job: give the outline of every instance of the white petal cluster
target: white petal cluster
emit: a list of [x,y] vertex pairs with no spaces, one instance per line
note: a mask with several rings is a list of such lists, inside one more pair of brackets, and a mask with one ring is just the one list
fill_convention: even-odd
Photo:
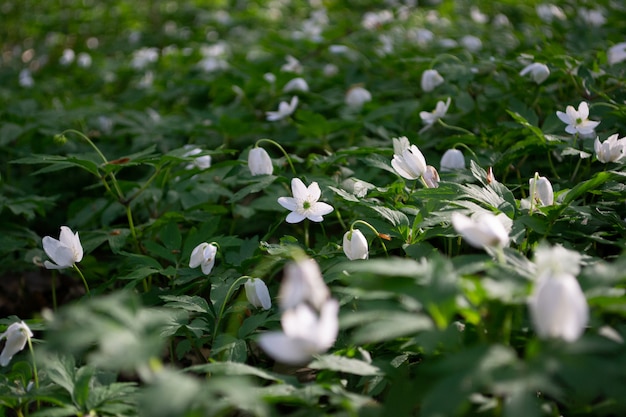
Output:
[[273,167],[271,159],[269,155],[265,149],[258,147],[254,147],[256,148],[251,149],[248,155],[248,167],[250,171],[253,176],[262,175],[271,175],[273,172]]
[[345,98],[345,102],[348,107],[355,109],[359,109],[366,103],[372,101],[372,96],[370,92],[366,89],[360,86],[355,86],[350,89],[346,94]]
[[626,137],[620,139],[618,134],[614,134],[601,143],[598,137],[596,138],[594,144],[594,148],[598,161],[603,163],[618,162],[626,156]]
[[540,63],[535,62],[528,65],[521,70],[519,74],[521,76],[525,76],[529,74],[531,78],[536,84],[540,84],[544,82],[550,75],[550,71],[546,64]]
[[350,230],[344,234],[343,239],[343,250],[347,258],[351,260],[362,259],[368,259],[368,244],[367,240],[361,231],[357,229],[353,229],[355,230]]
[[309,92],[309,87],[307,82],[304,78],[298,77],[290,80],[283,88],[283,93],[296,92]]
[[323,216],[329,214],[334,210],[332,206],[326,203],[318,201],[321,196],[321,190],[317,182],[312,182],[308,187],[298,178],[294,178],[291,182],[292,193],[293,197],[279,197],[278,202],[281,206],[291,211],[285,220],[289,223],[298,223],[307,218],[313,222],[323,222]]
[[567,250],[560,246],[539,248],[536,253],[537,276],[533,292],[528,303],[533,326],[539,337],[544,338],[559,338],[569,342],[577,340],[583,333],[589,318],[589,308],[583,292],[575,276],[579,271],[580,254]]
[[432,112],[422,111],[419,114],[420,117],[425,124],[426,128],[431,126],[446,115],[447,112],[451,103],[451,99],[450,97],[445,101],[438,101],[435,108]]
[[0,336],[0,341],[6,338],[6,342],[2,351],[0,354],[0,366],[7,366],[10,362],[13,356],[20,351],[23,350],[29,338],[33,338],[33,334],[29,327],[22,321],[11,324]]
[[335,342],[338,332],[338,317],[339,305],[337,301],[330,298],[330,292],[324,283],[318,264],[312,259],[306,258],[287,265],[279,295],[279,302],[282,310],[281,325],[282,331],[267,332],[261,335],[258,341],[260,346],[269,356],[282,363],[294,365],[304,364],[310,360],[314,354],[322,353],[329,349]]
[[73,267],[75,263],[80,262],[83,257],[83,249],[79,237],[78,232],[74,234],[70,228],[66,226],[61,226],[60,236],[59,240],[53,238],[49,236],[45,236],[42,241],[44,251],[53,262],[45,261],[44,266],[48,269],[61,269]]
[[422,72],[421,83],[421,87],[424,92],[428,92],[433,91],[436,87],[440,85],[444,82],[444,78],[440,75],[438,71],[433,69],[429,69]]
[[262,308],[264,310],[269,310],[272,304],[271,299],[268,288],[264,281],[258,278],[249,278],[244,285],[246,296],[249,302],[254,306],[258,308]]
[[480,212],[471,217],[456,212],[452,214],[451,220],[454,229],[471,245],[477,248],[494,247],[503,247],[509,244],[509,236],[508,232],[499,216],[505,216],[502,214],[497,216],[489,212]]
[[529,179],[529,183],[530,197],[533,203],[542,206],[549,206],[554,204],[554,194],[552,185],[550,181],[544,176],[540,176],[536,173],[534,178]]
[[570,105],[566,107],[566,112],[557,111],[556,114],[561,121],[567,125],[565,129],[567,133],[574,134],[578,133],[582,135],[587,135],[592,134],[597,126],[601,122],[588,120],[589,114],[589,107],[585,101],[580,102],[577,110],[572,106]]
[[209,275],[214,266],[215,262],[215,258],[217,251],[217,246],[212,243],[203,242],[194,248],[191,254],[190,258],[189,267],[194,268],[201,266],[202,271],[205,275]]
[[607,52],[607,60],[610,66],[622,62],[626,60],[626,42],[621,42],[610,47]]
[[202,149],[195,147],[192,145],[185,145],[184,148],[189,150],[183,154],[183,157],[194,157],[193,161],[186,165],[185,169],[190,170],[196,168],[201,170],[205,170],[210,168],[212,160],[211,155],[204,155],[196,156],[203,152]]
[[394,170],[402,177],[410,180],[414,180],[423,176],[427,169],[427,165],[423,155],[416,145],[409,145],[408,139],[404,136],[399,138],[393,138],[394,154],[391,164]]
[[276,121],[281,120],[289,116],[294,113],[298,105],[298,101],[299,101],[297,96],[293,96],[290,102],[281,101],[277,111],[266,111],[266,117],[267,121]]
[[463,153],[457,149],[448,149],[443,155],[440,162],[440,171],[444,172],[449,171],[460,170],[465,169],[465,161]]

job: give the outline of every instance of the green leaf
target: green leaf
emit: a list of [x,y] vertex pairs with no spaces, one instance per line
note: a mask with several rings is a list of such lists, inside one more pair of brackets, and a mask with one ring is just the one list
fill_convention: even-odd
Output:
[[226,361],[224,362],[217,362],[192,366],[185,369],[194,372],[200,372],[209,374],[222,375],[254,376],[266,380],[284,383],[285,380],[283,376],[268,372],[258,367],[251,366],[244,363]]
[[266,175],[268,176],[263,176],[258,180],[246,186],[240,190],[235,193],[228,201],[228,203],[234,203],[244,198],[250,194],[262,191],[275,181],[278,177],[271,175]]
[[213,312],[208,303],[204,298],[197,296],[191,296],[183,295],[179,296],[173,295],[165,295],[159,297],[166,302],[165,306],[169,308],[179,308],[191,312],[207,313],[214,317]]
[[321,356],[315,356],[315,360],[307,366],[313,369],[328,370],[347,373],[364,376],[381,375],[381,372],[379,368],[364,361],[335,355],[325,355]]

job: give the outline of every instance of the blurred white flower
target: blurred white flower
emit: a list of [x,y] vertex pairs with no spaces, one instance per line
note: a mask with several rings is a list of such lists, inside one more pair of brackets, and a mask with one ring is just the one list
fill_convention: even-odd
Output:
[[451,99],[449,96],[446,101],[438,101],[435,108],[433,112],[422,111],[418,114],[426,126],[421,130],[423,131],[431,127],[440,119],[444,117],[448,110],[451,103]]
[[157,61],[159,56],[159,52],[157,48],[153,47],[149,48],[145,47],[137,50],[133,52],[133,56],[131,62],[131,66],[136,69],[141,69],[145,68],[148,64],[153,63]]
[[615,134],[608,137],[602,144],[597,136],[594,143],[594,148],[598,161],[603,162],[601,163],[617,162],[626,156],[626,137],[620,138],[618,134]]
[[508,18],[505,14],[499,13],[494,17],[493,21],[493,25],[496,27],[506,27],[510,26],[510,22]]
[[581,101],[576,111],[573,106],[569,105],[566,108],[566,112],[557,111],[556,115],[562,122],[567,124],[565,129],[567,133],[574,134],[578,133],[582,135],[588,135],[593,133],[595,128],[600,122],[588,120],[589,114],[589,109],[588,105],[585,101]]
[[609,65],[613,65],[621,62],[626,60],[626,42],[623,42],[616,44],[609,48],[607,52],[607,58]]
[[361,24],[365,29],[372,30],[380,28],[383,25],[392,21],[393,19],[393,13],[389,10],[384,10],[376,12],[366,12],[363,16]]
[[286,57],[286,63],[282,65],[281,70],[281,71],[286,72],[291,72],[299,74],[301,73],[303,69],[301,64],[299,60],[294,57],[290,55],[289,55],[287,56]]
[[28,339],[33,337],[33,334],[29,327],[22,321],[11,324],[0,336],[0,341],[6,338],[6,341],[3,349],[0,355],[0,365],[4,367],[8,365],[15,354],[24,349]]
[[481,11],[478,7],[474,6],[473,5],[470,9],[470,16],[472,20],[476,23],[480,24],[484,24],[488,22],[488,16]]
[[296,109],[298,105],[298,97],[294,95],[289,103],[282,101],[279,103],[279,107],[277,111],[266,111],[266,119],[269,121],[277,121],[285,118],[293,114]]
[[337,301],[332,298],[323,303],[318,314],[308,304],[301,304],[284,312],[281,319],[282,332],[268,332],[261,335],[258,341],[261,348],[274,359],[285,364],[298,365],[304,364],[310,360],[312,355],[326,352],[334,343],[338,333],[338,317],[339,305]]
[[293,197],[282,197],[278,198],[278,203],[283,207],[291,211],[285,220],[289,223],[297,223],[302,221],[307,218],[312,221],[317,222],[323,222],[323,216],[329,214],[334,210],[332,206],[326,203],[318,201],[321,196],[321,191],[317,182],[312,182],[307,188],[300,178],[292,178],[291,185]]
[[61,269],[73,267],[75,263],[80,262],[83,257],[83,249],[77,231],[74,235],[70,228],[66,226],[61,226],[60,236],[59,240],[53,238],[49,236],[45,236],[42,240],[43,248],[45,252],[54,263],[46,260],[43,265],[48,269]]
[[585,297],[575,276],[579,271],[580,253],[567,250],[560,246],[550,247],[543,246],[538,249],[535,256],[535,262],[537,266],[537,277],[532,294],[528,302],[531,317],[536,333],[542,338],[560,338],[568,342],[576,341],[583,333],[589,319],[589,308]]
[[77,65],[82,68],[88,68],[92,65],[92,60],[91,55],[85,52],[82,52],[78,54],[77,59]]
[[284,275],[278,295],[280,308],[283,310],[287,310],[304,303],[309,304],[318,310],[330,296],[330,292],[323,279],[320,268],[316,261],[310,258],[303,258],[289,263],[285,266]]
[[508,232],[500,219],[495,215],[489,212],[482,212],[470,217],[454,211],[451,218],[452,224],[455,230],[472,246],[477,248],[494,247],[503,247],[508,245],[509,239]]
[[433,32],[427,29],[423,28],[412,28],[407,31],[407,38],[412,41],[416,43],[421,47],[425,47],[435,39],[435,36]]
[[270,309],[272,304],[271,299],[268,288],[264,281],[258,278],[249,278],[244,285],[246,296],[250,304],[258,308],[262,308],[264,310]]
[[353,229],[346,232],[343,237],[343,250],[347,258],[351,260],[362,259],[368,259],[368,244],[367,240],[361,231],[357,229]]
[[210,274],[211,270],[213,269],[215,262],[215,257],[218,249],[216,245],[212,243],[203,242],[194,248],[191,254],[190,258],[189,267],[194,268],[201,266],[202,272],[206,275]]
[[339,68],[335,65],[330,63],[323,66],[323,75],[327,77],[331,77],[337,75],[339,71]]
[[309,91],[309,87],[307,81],[300,77],[298,77],[291,80],[283,87],[283,91],[284,93],[295,92],[307,92]]
[[[189,170],[196,168],[203,170],[210,168],[212,160],[210,155],[202,155],[194,158],[192,162],[186,165],[185,169]],[[201,153],[202,153],[202,149],[195,147],[192,145],[185,145],[184,148],[189,150],[181,156],[186,157],[192,157]]]
[[260,147],[256,147],[251,149],[248,155],[248,166],[250,171],[253,176],[262,175],[271,175],[273,172],[273,167],[271,159],[269,155],[265,149]]
[[603,14],[602,10],[597,9],[593,9],[579,8],[578,11],[578,15],[584,23],[590,26],[598,27],[603,26],[606,22],[606,18]]
[[20,71],[19,76],[19,82],[20,86],[27,88],[29,88],[34,86],[34,80],[29,69],[25,68]]
[[531,78],[535,83],[540,84],[546,80],[550,76],[550,71],[546,64],[540,63],[535,62],[528,65],[520,71],[519,75],[522,76],[529,74]]
[[421,87],[425,92],[429,92],[434,90],[438,86],[444,82],[444,78],[439,74],[437,70],[432,69],[428,69],[423,72],[421,78]]
[[443,155],[440,162],[440,170],[443,172],[447,171],[451,171],[465,169],[465,161],[463,153],[457,149],[448,149]]
[[263,74],[263,77],[268,83],[273,84],[274,84],[276,80],[276,76],[272,73],[268,73],[270,72]]
[[531,205],[536,204],[540,206],[549,206],[554,204],[554,197],[553,188],[551,182],[544,176],[539,176],[537,172],[534,177],[529,179],[529,192],[531,201]]
[[438,186],[440,179],[439,175],[437,171],[433,166],[429,165],[428,164],[426,170],[424,173],[422,177],[425,184],[428,188],[438,188]]
[[74,62],[75,58],[75,53],[73,49],[67,48],[65,48],[59,60],[59,63],[64,66],[67,66]]
[[366,89],[360,86],[356,86],[349,89],[345,97],[345,103],[351,108],[356,109],[360,109],[366,102],[370,102],[372,99],[371,93]]
[[553,4],[540,4],[536,6],[536,10],[537,14],[541,20],[547,23],[551,23],[555,17],[557,20],[566,20],[566,16],[561,8]]
[[[426,172],[427,168],[426,162],[423,155],[416,145],[404,146],[408,144],[408,140],[405,136],[400,138],[394,138],[394,155],[391,164],[393,168],[398,174],[404,178],[412,180],[418,179]],[[397,153],[398,149],[402,152]]]
[[481,39],[475,36],[471,35],[466,35],[461,38],[460,43],[466,49],[470,52],[477,52],[482,49],[482,43]]

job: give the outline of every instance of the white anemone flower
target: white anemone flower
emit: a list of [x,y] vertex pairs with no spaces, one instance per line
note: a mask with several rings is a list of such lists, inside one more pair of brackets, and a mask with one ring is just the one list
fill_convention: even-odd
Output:
[[193,161],[186,165],[185,169],[190,170],[196,168],[203,170],[210,168],[212,160],[211,155],[207,155],[195,156],[203,152],[202,149],[194,147],[193,145],[185,145],[184,148],[189,150],[183,154],[183,157],[194,157]]
[[455,211],[452,215],[451,219],[454,229],[472,246],[477,248],[494,247],[503,247],[507,245],[509,241],[509,237],[508,232],[500,219],[494,214],[488,212],[478,213],[471,218]]
[[43,265],[48,269],[62,269],[72,267],[83,259],[83,249],[79,237],[78,232],[74,234],[70,228],[66,226],[61,226],[60,236],[59,240],[53,238],[49,236],[45,236],[42,240],[43,248],[45,252],[54,263],[46,260]]
[[626,156],[626,137],[620,139],[618,134],[614,134],[601,143],[598,137],[596,138],[594,144],[594,148],[598,161],[603,162],[601,163],[617,162]]
[[368,259],[368,244],[367,240],[361,231],[357,229],[346,231],[343,237],[343,250],[347,258],[351,260],[362,259]]
[[370,92],[366,89],[360,86],[356,86],[349,89],[345,97],[345,102],[348,107],[355,109],[359,109],[366,103],[372,101],[372,96]]
[[[423,155],[416,145],[404,146],[408,144],[408,139],[403,137],[394,142],[394,155],[391,164],[393,168],[398,174],[404,178],[412,180],[420,178],[427,171],[427,165]],[[397,153],[400,149],[402,152]]]
[[609,48],[607,52],[607,60],[610,66],[621,62],[626,60],[626,42],[622,42],[617,44],[616,44]]
[[440,169],[442,172],[449,171],[460,170],[465,169],[465,161],[463,153],[457,149],[448,149],[443,155],[440,162]]
[[338,319],[339,303],[333,299],[327,299],[322,306],[318,315],[308,304],[300,304],[295,307],[284,312],[281,319],[282,331],[270,332],[262,334],[258,341],[261,348],[270,356],[278,362],[293,365],[301,365],[311,360],[312,356],[327,351],[335,342],[338,332]]
[[552,185],[550,181],[544,176],[539,176],[537,172],[534,177],[529,180],[529,185],[531,204],[537,203],[540,206],[549,206],[554,204],[554,194]]
[[190,258],[189,267],[194,268],[201,266],[202,271],[205,275],[209,275],[214,266],[215,262],[215,258],[217,251],[217,246],[212,243],[203,242],[194,248],[191,254]]
[[253,176],[262,175],[271,175],[273,172],[273,167],[271,159],[269,155],[265,149],[260,147],[256,147],[251,149],[248,155],[248,167],[250,171]]
[[293,178],[291,184],[293,197],[282,197],[278,198],[278,203],[283,207],[291,211],[285,220],[289,223],[298,223],[307,218],[313,222],[323,222],[323,216],[331,213],[334,209],[331,205],[318,201],[321,196],[321,190],[317,182],[312,182],[307,188],[300,178]]
[[298,96],[293,96],[290,102],[281,101],[277,111],[266,111],[266,117],[267,121],[277,121],[285,118],[289,116],[294,113],[298,105]]
[[593,133],[595,128],[601,122],[588,120],[589,114],[589,109],[588,104],[583,100],[579,105],[577,111],[573,106],[569,105],[566,108],[566,112],[557,111],[556,114],[561,121],[567,125],[565,129],[567,133],[574,134],[578,133],[582,135],[588,135]]
[[272,304],[268,288],[264,281],[258,278],[249,278],[244,285],[246,296],[249,302],[254,306],[266,310],[270,309]]
[[318,310],[330,296],[330,292],[322,276],[320,268],[316,261],[310,258],[304,258],[289,263],[285,266],[284,275],[278,295],[279,305],[283,311],[304,303],[309,304]]
[[435,108],[433,112],[422,111],[418,114],[426,126],[422,130],[429,128],[440,119],[444,117],[448,110],[451,103],[451,99],[449,96],[446,101],[438,101]]
[[309,91],[309,87],[307,81],[300,77],[292,79],[283,87],[283,93],[296,92],[305,92],[305,93]]
[[0,354],[0,366],[7,366],[10,362],[13,356],[20,351],[23,350],[29,338],[33,338],[33,334],[29,327],[22,321],[11,324],[4,333],[0,334],[0,341],[6,338],[6,342],[2,351]]
[[425,185],[429,188],[438,188],[438,186],[440,179],[437,169],[430,165],[427,165],[426,171],[424,173],[422,177],[423,180]]
[[535,62],[528,65],[521,70],[519,74],[520,76],[524,76],[530,74],[531,79],[537,84],[543,83],[550,75],[550,71],[547,65],[540,63]]
[[444,82],[444,78],[440,75],[438,71],[433,69],[429,69],[422,72],[421,83],[421,87],[425,92],[429,92],[433,90],[438,86]]

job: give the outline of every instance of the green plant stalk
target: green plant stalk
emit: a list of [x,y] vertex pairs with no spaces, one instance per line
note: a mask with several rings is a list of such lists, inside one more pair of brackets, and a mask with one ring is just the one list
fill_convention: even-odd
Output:
[[387,258],[389,256],[385,245],[383,239],[377,229],[367,222],[363,220],[357,219],[359,220],[355,220],[351,225],[350,230],[351,234],[356,224],[362,224],[371,229],[380,240],[381,244]]
[[81,278],[85,287],[86,291],[87,294],[90,295],[90,290],[86,280],[83,274],[76,264],[73,264],[73,268],[77,271]]
[[[31,337],[27,336],[27,341],[32,359],[33,373],[33,377],[36,390],[37,389],[39,389],[39,385],[38,372],[36,362],[33,345],[32,344]],[[41,409],[40,408],[40,402],[41,401],[37,400],[37,410]]]
[[235,280],[231,285],[228,290],[221,306],[217,317],[213,335],[213,344],[217,337],[217,332],[218,334],[220,324],[227,302],[231,296],[233,292],[235,287],[240,281],[251,278],[250,276],[244,275]]
[[297,173],[290,157],[283,147],[280,144],[273,140],[265,138],[261,139],[260,139],[255,143],[255,147],[258,147],[259,143],[266,142],[271,144],[275,146],[284,154],[291,169],[294,175],[297,175]]
[[440,118],[437,121],[439,124],[448,129],[456,131],[467,134],[471,136],[475,136],[476,135],[472,132],[468,130],[461,127],[450,125],[446,123]]

